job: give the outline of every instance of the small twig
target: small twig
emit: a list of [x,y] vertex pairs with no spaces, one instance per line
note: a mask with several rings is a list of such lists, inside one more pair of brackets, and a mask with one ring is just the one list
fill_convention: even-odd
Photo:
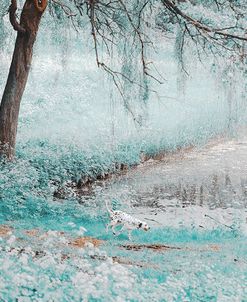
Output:
[[216,219],[212,217],[209,215],[205,214],[205,217],[207,217],[222,225],[233,230],[234,230],[234,227],[227,225],[223,223],[222,223]]
[[66,15],[71,18],[72,17],[76,17],[77,15],[78,14],[74,13],[70,7],[62,3],[58,0],[51,0],[52,2],[61,7],[61,8]]

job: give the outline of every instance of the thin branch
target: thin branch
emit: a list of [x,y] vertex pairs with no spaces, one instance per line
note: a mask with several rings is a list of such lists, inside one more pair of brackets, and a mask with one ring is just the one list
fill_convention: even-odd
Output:
[[62,3],[58,0],[51,0],[52,2],[61,7],[61,8],[65,14],[66,16],[71,17],[76,17],[77,15],[78,14],[74,13],[70,7]]
[[[163,4],[168,10],[174,14],[178,15],[188,22],[194,26],[199,30],[209,34],[212,33],[223,37],[224,38],[228,38],[235,39],[243,41],[247,41],[247,37],[244,37],[222,31],[222,30],[217,29],[207,26],[198,20],[194,19],[180,10],[174,3],[169,0],[161,0]],[[210,38],[213,38],[211,35]]]

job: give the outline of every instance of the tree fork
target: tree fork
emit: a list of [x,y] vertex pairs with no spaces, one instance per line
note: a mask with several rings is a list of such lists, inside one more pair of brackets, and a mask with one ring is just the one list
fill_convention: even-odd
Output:
[[48,0],[26,0],[21,13],[20,22],[18,23],[16,16],[17,4],[16,0],[11,0],[11,4],[9,10],[9,18],[13,29],[17,31],[17,36],[11,64],[6,85],[4,91],[0,107],[0,155],[4,155],[9,159],[13,158],[15,152],[16,136],[18,123],[18,119],[21,100],[27,81],[32,59],[33,48],[36,38],[41,18],[47,6]]

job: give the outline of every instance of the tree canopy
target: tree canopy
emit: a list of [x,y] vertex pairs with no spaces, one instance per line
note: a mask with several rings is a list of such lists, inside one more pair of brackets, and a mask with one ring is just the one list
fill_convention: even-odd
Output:
[[[176,49],[182,70],[186,73],[186,67],[184,63],[184,49],[194,46],[194,50],[199,59],[203,60],[206,55],[210,54],[216,57],[226,57],[235,64],[242,67],[246,61],[247,21],[246,17],[247,5],[246,0],[210,0],[206,1],[194,0],[148,0],[144,1],[136,0],[127,1],[115,0],[25,0],[19,22],[17,0],[5,1],[1,5],[6,6],[5,13],[9,15],[9,19],[13,29],[18,31],[16,48],[13,57],[21,59],[28,55],[28,60],[13,61],[19,69],[20,61],[24,65],[20,68],[26,76],[15,79],[15,66],[10,69],[13,78],[9,87],[10,91],[5,95],[5,103],[2,99],[2,113],[4,103],[9,105],[9,96],[13,95],[13,88],[21,79],[25,79],[16,96],[16,100],[20,101],[25,86],[32,55],[32,46],[35,40],[38,29],[39,21],[45,10],[57,20],[69,19],[70,24],[78,32],[85,31],[91,35],[91,41],[95,54],[96,65],[105,71],[111,78],[122,97],[126,108],[137,122],[129,104],[126,94],[126,85],[135,85],[139,87],[144,100],[146,100],[150,91],[149,82],[153,80],[161,84],[164,80],[164,75],[159,73],[159,69],[152,60],[152,55],[156,49],[156,44],[161,45],[169,39],[176,41]],[[118,59],[114,58],[115,48],[125,56],[121,61],[114,64]],[[25,48],[29,37],[33,36],[29,49],[27,53]],[[36,16],[37,20],[36,24],[32,24],[31,19],[27,16]],[[20,53],[19,41],[23,49],[24,57]],[[1,119],[2,124],[6,123],[5,113]],[[11,112],[12,107],[8,105],[9,109],[5,112]],[[16,120],[18,115],[19,108],[16,112]],[[13,135],[13,141],[15,141],[15,135]],[[8,143],[9,139],[3,139]]]

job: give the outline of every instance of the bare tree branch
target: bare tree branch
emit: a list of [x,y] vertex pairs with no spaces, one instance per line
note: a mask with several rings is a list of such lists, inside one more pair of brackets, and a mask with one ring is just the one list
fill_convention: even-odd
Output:
[[61,8],[65,14],[67,16],[73,18],[71,17],[76,17],[77,15],[78,14],[74,13],[70,7],[64,4],[58,0],[51,0],[52,2],[61,7]]
[[[199,21],[195,19],[194,19],[180,10],[174,3],[169,0],[161,0],[163,4],[168,10],[174,14],[178,15],[191,24],[197,28],[198,30],[208,34],[215,34],[223,37],[224,38],[228,38],[240,40],[245,41],[247,41],[247,37],[243,36],[244,37],[237,35],[231,34],[219,29],[212,28],[208,26],[205,25]],[[215,38],[211,36],[210,36],[210,38]]]

